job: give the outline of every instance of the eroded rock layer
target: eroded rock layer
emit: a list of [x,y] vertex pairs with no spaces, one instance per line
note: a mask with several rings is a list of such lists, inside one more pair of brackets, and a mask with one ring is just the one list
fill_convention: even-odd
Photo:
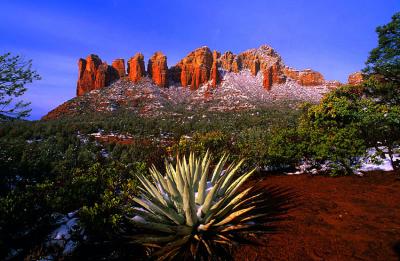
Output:
[[348,84],[353,85],[358,85],[362,83],[363,81],[363,76],[362,72],[357,72],[350,74],[348,78]]
[[148,68],[147,72],[149,76],[153,81],[155,84],[161,87],[167,87],[168,85],[168,76],[167,57],[161,52],[156,52],[150,59],[148,63]]
[[189,86],[193,89],[196,89],[201,85],[209,81],[210,77],[211,68],[213,64],[213,55],[208,47],[202,47],[197,49],[190,53],[177,64],[175,69],[180,75],[180,82],[183,87]]
[[128,74],[129,78],[132,82],[137,83],[141,78],[145,76],[145,70],[144,57],[142,53],[136,53],[134,56],[129,59],[128,64]]
[[[211,87],[215,88],[219,86],[223,80],[223,75],[228,72],[239,73],[246,70],[250,72],[252,76],[257,77],[260,75],[264,89],[269,90],[276,84],[282,84],[288,81],[294,81],[302,86],[317,86],[324,85],[333,87],[340,86],[340,82],[330,81],[326,81],[321,73],[309,69],[301,70],[297,70],[289,67],[284,64],[279,54],[268,45],[263,45],[258,48],[250,49],[236,55],[229,51],[222,54],[216,51],[211,52],[209,48],[204,46],[191,52],[174,66],[168,69],[167,58],[162,52],[157,52],[149,59],[146,73],[143,53],[137,53],[128,61],[126,72],[124,59],[117,59],[113,61],[111,67],[104,62],[96,55],[90,55],[85,59],[80,59],[78,63],[79,71],[79,77],[77,87],[77,95],[79,96],[96,89],[102,88],[108,85],[115,80],[127,76],[133,83],[137,83],[147,74],[154,84],[160,87],[167,87],[171,84],[177,86],[190,87],[191,90],[197,90],[201,86],[206,84]],[[359,72],[352,74],[349,78],[349,84],[359,84],[362,80],[362,74]]]
[[121,58],[113,60],[112,65],[112,66],[117,73],[120,78],[124,77],[126,74],[125,63],[124,59]]
[[325,83],[325,80],[322,74],[318,72],[314,71],[310,69],[306,69],[301,71],[288,67],[287,66],[284,70],[284,75],[297,81],[300,85],[307,86],[314,86],[321,85]]
[[79,72],[77,84],[77,96],[80,96],[92,90],[99,89],[109,85],[113,81],[120,77],[118,73],[114,67],[107,65],[107,63],[102,61],[97,55],[91,54],[85,59],[79,59],[78,64]]

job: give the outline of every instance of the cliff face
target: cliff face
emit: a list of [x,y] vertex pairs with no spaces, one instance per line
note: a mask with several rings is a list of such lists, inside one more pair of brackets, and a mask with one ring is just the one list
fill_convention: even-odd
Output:
[[[294,81],[301,86],[313,86],[328,85],[332,87],[341,85],[330,81],[326,81],[321,73],[309,69],[303,70],[297,70],[289,67],[284,64],[279,54],[268,45],[263,45],[258,48],[250,49],[236,55],[229,51],[221,55],[218,51],[212,51],[207,47],[201,47],[191,52],[174,66],[168,69],[167,58],[162,52],[157,52],[149,59],[146,72],[143,54],[137,53],[128,60],[126,73],[124,59],[117,59],[113,61],[111,67],[104,62],[96,55],[90,55],[85,59],[80,59],[78,63],[79,71],[79,75],[77,87],[77,95],[79,96],[96,89],[99,89],[109,85],[114,81],[127,76],[135,84],[139,82],[147,75],[155,85],[165,88],[171,84],[190,88],[192,90],[197,90],[201,86],[206,84],[217,89],[223,80],[223,73],[239,73],[243,71],[248,71],[255,77],[260,74],[262,78],[262,85],[265,90],[271,90],[275,84],[282,84],[289,81]],[[357,84],[362,80],[362,76],[359,72],[349,77],[349,84]]]
[[190,86],[194,90],[198,88],[201,85],[205,83],[210,79],[211,69],[213,62],[213,55],[208,47],[202,47],[197,49],[190,53],[184,58],[175,66],[174,70],[178,72],[180,80],[181,85],[185,87]]
[[125,63],[124,59],[119,58],[121,59],[116,59],[112,62],[112,66],[117,73],[119,78],[125,77],[126,74]]
[[[90,113],[114,112],[118,110],[131,111],[140,115],[156,115],[180,113],[182,106],[189,111],[235,111],[261,108],[281,101],[302,102],[306,101],[316,103],[322,99],[323,95],[343,84],[337,81],[326,81],[321,73],[309,69],[301,70],[296,70],[285,65],[280,55],[269,46],[264,45],[258,48],[250,49],[238,54],[228,51],[222,54],[217,51],[212,51],[207,47],[202,47],[194,50],[172,67],[168,68],[167,57],[161,52],[154,53],[148,61],[146,71],[144,54],[137,53],[125,63],[124,59],[116,59],[109,65],[96,55],[92,54],[85,59],[79,59],[78,64],[79,75],[77,83],[77,96],[54,109],[42,119],[53,119],[66,116],[72,116]],[[358,72],[349,76],[348,83],[354,85],[362,83],[362,74]]]
[[149,76],[152,79],[154,83],[160,87],[167,87],[168,85],[168,76],[167,57],[161,52],[156,52],[150,59],[148,63],[148,69],[147,71]]
[[353,85],[358,85],[362,83],[364,79],[363,80],[363,76],[362,72],[356,72],[351,74],[350,74],[348,78],[348,84]]
[[[79,59],[78,64],[79,72],[77,86],[77,97],[93,90],[99,89],[109,85],[112,81],[119,80],[121,71],[120,68],[116,69],[117,68],[113,66],[109,66],[106,62],[104,62],[96,55],[91,54],[85,59]],[[120,62],[117,62],[116,61],[115,66],[119,63],[119,66],[121,66]]]
[[134,56],[129,59],[128,64],[128,74],[129,78],[132,82],[137,83],[141,78],[145,76],[145,71],[144,58],[143,54],[139,53],[136,53]]
[[310,69],[306,69],[301,71],[288,67],[286,67],[283,72],[286,76],[295,80],[301,85],[306,86],[312,86],[321,85],[325,83],[325,80],[322,74],[318,72],[314,71]]
[[266,45],[261,46],[261,47],[248,50],[237,55],[235,55],[229,51],[225,53],[220,59],[220,63],[222,68],[227,71],[237,73],[241,71],[246,69],[250,71],[253,76],[256,76],[260,71],[263,76],[263,85],[266,90],[270,90],[273,84],[279,84],[285,82],[285,77],[281,69],[283,67],[283,63],[281,57],[270,47]]

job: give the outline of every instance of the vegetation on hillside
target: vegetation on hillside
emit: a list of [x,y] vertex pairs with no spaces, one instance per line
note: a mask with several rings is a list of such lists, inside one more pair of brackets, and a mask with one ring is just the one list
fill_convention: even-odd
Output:
[[[76,235],[79,244],[74,254],[87,259],[121,259],[131,257],[143,250],[139,247],[126,246],[127,214],[132,213],[131,198],[139,198],[139,184],[153,188],[147,180],[149,168],[153,165],[160,170],[165,161],[175,163],[176,156],[187,155],[191,152],[203,157],[209,151],[214,155],[209,164],[214,166],[224,154],[230,154],[232,160],[246,159],[237,170],[239,174],[257,168],[255,175],[264,175],[266,170],[292,170],[302,162],[331,175],[351,174],[356,169],[359,158],[365,156],[366,148],[375,148],[377,154],[373,156],[377,162],[387,153],[394,169],[400,169],[400,162],[394,158],[400,145],[400,127],[399,46],[398,42],[400,31],[399,14],[387,25],[378,28],[379,46],[371,52],[364,75],[365,81],[358,86],[343,86],[325,96],[319,104],[304,104],[296,109],[285,105],[250,111],[222,113],[184,112],[163,118],[141,117],[133,113],[120,111],[107,114],[90,114],[49,121],[23,121],[1,122],[0,130],[0,258],[11,256],[36,258],[47,255],[50,250],[55,257],[62,255],[62,249],[45,249],[49,234],[59,225],[54,217],[58,213],[77,212],[83,232]],[[26,71],[18,71],[24,76],[21,83],[16,77],[13,85],[0,85],[0,103],[13,104],[5,95],[18,96],[26,90],[24,84],[39,77],[28,66]],[[27,114],[26,110],[10,109],[19,118]],[[0,56],[15,67],[19,61],[7,56]],[[184,209],[194,208],[189,201],[184,201]],[[195,179],[187,182],[194,186],[199,181]]]

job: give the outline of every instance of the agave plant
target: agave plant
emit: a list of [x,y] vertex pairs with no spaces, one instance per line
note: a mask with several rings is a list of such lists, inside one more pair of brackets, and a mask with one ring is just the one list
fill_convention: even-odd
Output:
[[237,172],[244,160],[229,165],[225,168],[228,156],[223,156],[210,173],[211,160],[208,151],[202,159],[197,158],[192,152],[187,160],[178,158],[175,167],[170,163],[165,162],[166,170],[164,176],[153,166],[150,170],[150,178],[139,177],[141,184],[141,196],[131,198],[135,203],[132,209],[133,214],[128,217],[129,222],[136,228],[136,234],[132,238],[134,242],[139,243],[153,250],[151,254],[157,259],[162,260],[166,259],[221,260],[227,259],[232,245],[236,243],[244,232],[260,232],[259,220],[267,213],[257,213],[258,205],[263,201],[260,197],[261,193],[252,193],[252,187],[241,188],[242,184],[251,176],[254,170],[240,175]]

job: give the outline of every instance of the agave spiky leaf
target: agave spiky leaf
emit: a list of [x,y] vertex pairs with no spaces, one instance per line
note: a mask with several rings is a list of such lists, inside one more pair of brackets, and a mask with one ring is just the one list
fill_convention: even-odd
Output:
[[136,242],[152,247],[161,248],[153,255],[160,260],[186,257],[191,254],[192,258],[209,259],[223,250],[230,249],[230,245],[237,240],[239,234],[243,232],[259,232],[260,225],[259,220],[267,215],[266,213],[258,213],[256,209],[265,209],[259,205],[265,202],[261,199],[262,193],[252,193],[253,187],[243,189],[239,188],[251,177],[255,170],[239,175],[237,172],[243,164],[243,160],[225,167],[228,159],[227,155],[222,156],[209,175],[211,160],[208,150],[202,159],[198,158],[191,152],[188,158],[178,158],[174,167],[170,162],[165,163],[166,170],[163,176],[153,165],[150,171],[151,180],[145,177],[140,177],[142,194],[138,197],[134,197],[133,201],[142,208],[133,207],[133,216],[128,217],[131,225],[143,233],[155,235],[145,239],[141,238],[140,233],[135,237],[129,237]]

